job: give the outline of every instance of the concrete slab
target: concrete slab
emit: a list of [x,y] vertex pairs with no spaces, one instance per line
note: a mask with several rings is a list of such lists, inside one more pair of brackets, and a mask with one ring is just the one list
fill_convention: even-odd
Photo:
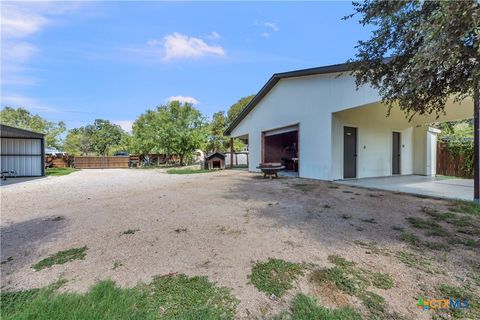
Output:
[[440,176],[434,177],[414,175],[407,175],[403,176],[397,176],[373,178],[369,178],[342,180],[335,182],[342,184],[367,188],[392,191],[433,197],[438,198],[473,200],[473,180],[469,179],[453,178]]

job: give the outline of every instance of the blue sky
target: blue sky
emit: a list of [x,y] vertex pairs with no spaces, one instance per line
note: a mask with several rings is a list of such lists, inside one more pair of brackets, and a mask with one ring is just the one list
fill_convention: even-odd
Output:
[[207,117],[218,110],[226,110],[241,97],[257,92],[273,73],[344,62],[354,55],[356,41],[368,38],[369,29],[363,27],[354,19],[343,21],[342,17],[353,12],[351,2],[121,2],[104,1],[100,2],[2,2],[2,43],[1,106],[22,106],[50,120],[65,120],[69,129],[90,123],[96,118],[108,119],[127,128],[136,117],[147,110],[174,98],[192,102]]

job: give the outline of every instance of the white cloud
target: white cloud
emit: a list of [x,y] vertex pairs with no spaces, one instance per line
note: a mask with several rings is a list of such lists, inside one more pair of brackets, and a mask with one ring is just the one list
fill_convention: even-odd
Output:
[[215,39],[219,39],[221,38],[220,34],[214,31],[214,32],[211,33],[211,38]]
[[199,104],[199,101],[196,99],[192,97],[186,96],[171,96],[166,99],[167,102],[178,101],[182,103],[189,103],[195,105],[195,104]]
[[261,36],[266,38],[270,37],[270,34],[267,32],[263,32],[262,31]]
[[268,28],[269,28],[275,32],[279,31],[279,29],[275,23],[271,22],[264,22],[263,25]]
[[29,39],[29,38],[54,22],[49,18],[54,15],[63,14],[73,9],[77,8],[80,4],[76,3],[60,3],[45,1],[35,1],[33,2],[2,2],[2,8],[0,17],[2,34],[1,35],[2,40],[1,53],[2,57],[1,61],[2,67],[2,82],[6,84],[31,84],[36,83],[31,76],[21,71],[26,71],[25,64],[40,51]]
[[164,37],[163,41],[155,40],[151,40],[146,43],[150,46],[155,46],[163,44],[164,49],[162,61],[167,62],[172,60],[197,58],[209,55],[224,56],[226,51],[219,45],[208,45],[202,38],[190,37],[177,32],[175,32]]
[[113,123],[118,125],[125,131],[130,133],[132,131],[132,127],[134,122],[134,120],[115,120],[117,121],[112,121]]

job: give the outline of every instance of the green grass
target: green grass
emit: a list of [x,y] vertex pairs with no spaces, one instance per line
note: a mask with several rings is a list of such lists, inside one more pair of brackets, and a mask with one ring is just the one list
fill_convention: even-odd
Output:
[[198,169],[168,169],[167,172],[169,174],[196,174],[205,173],[214,172],[214,170]]
[[344,308],[334,309],[326,308],[317,304],[315,298],[307,296],[303,294],[296,295],[291,304],[291,311],[287,313],[284,313],[272,319],[283,320],[362,320],[361,314],[350,308]]
[[449,298],[458,299],[462,301],[467,300],[469,301],[469,309],[448,309],[447,312],[452,317],[458,319],[480,319],[480,297],[474,291],[474,289],[468,286],[455,287],[450,285],[442,284],[436,288],[441,297],[449,299]]
[[68,168],[47,168],[46,171],[46,176],[62,176],[70,174],[76,171],[78,171],[78,169],[72,168],[66,167]]
[[415,217],[409,217],[405,219],[415,228],[428,230],[427,235],[438,236],[448,236],[447,232],[444,228],[434,221]]
[[411,233],[406,231],[402,231],[404,232],[401,232],[400,237],[401,240],[410,244],[417,247],[421,246],[422,242],[421,241],[418,237]]
[[85,245],[84,247],[76,248],[60,251],[48,257],[33,265],[32,264],[32,268],[38,271],[52,266],[58,264],[63,264],[70,261],[75,260],[83,260],[86,255],[86,250],[88,249]]
[[479,216],[480,214],[480,205],[470,201],[469,201],[456,200],[451,202],[450,211],[461,213],[469,214]]
[[249,275],[250,282],[259,290],[268,294],[269,295],[273,294],[277,297],[281,297],[284,293],[292,287],[295,280],[303,274],[305,266],[301,264],[289,262],[279,259],[274,259],[270,258],[265,262],[256,262],[253,266],[251,275]]
[[51,288],[37,289],[18,292],[1,292],[1,309],[2,319],[128,319],[233,319],[238,300],[232,296],[229,289],[214,286],[206,277],[188,277],[184,275],[177,276],[156,278],[149,284],[140,284],[132,288],[118,288],[112,280],[98,282],[84,294],[74,293],[59,293]]
[[120,234],[125,235],[134,234],[140,230],[138,229],[129,229],[124,231]]
[[384,298],[366,290],[371,286],[386,290],[391,289],[394,285],[393,279],[387,274],[379,272],[374,272],[359,267],[353,262],[338,256],[329,256],[329,261],[336,265],[331,268],[324,268],[311,272],[310,280],[317,283],[328,282],[333,284],[340,290],[348,294],[355,296],[360,299],[369,312],[371,318],[379,317],[379,319],[387,318],[391,315],[385,309],[385,302]]
[[397,259],[407,266],[413,268],[424,271],[424,272],[428,273],[433,274],[437,272],[437,270],[432,264],[432,263],[431,259],[426,258],[422,256],[413,254],[405,251],[400,251],[395,254]]
[[389,289],[393,288],[394,284],[394,282],[391,276],[385,273],[377,272],[376,272],[372,274],[372,284],[376,287],[382,289]]

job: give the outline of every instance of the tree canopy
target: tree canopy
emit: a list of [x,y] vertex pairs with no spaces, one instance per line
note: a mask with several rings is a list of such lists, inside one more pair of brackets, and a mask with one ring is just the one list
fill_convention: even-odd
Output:
[[114,124],[107,120],[100,119],[96,119],[93,124],[78,128],[73,129],[68,132],[65,143],[65,150],[69,153],[75,155],[79,154],[84,155],[93,153],[99,155],[107,155],[118,149],[123,147],[122,142],[124,142],[126,138],[126,134],[119,125]]
[[[368,0],[363,2],[353,2],[355,13],[345,18],[360,16],[359,23],[375,27],[369,40],[359,41],[357,47],[358,51],[354,60],[357,64],[355,74],[357,85],[369,84],[378,89],[384,101],[391,108],[395,103],[411,117],[417,114],[443,114],[446,99],[453,97],[458,100],[474,95],[474,91],[478,91],[478,82],[480,78],[480,4],[477,0],[454,1],[378,1]],[[384,59],[387,55],[393,57],[386,63]]]
[[230,107],[227,113],[227,117],[226,122],[227,126],[230,125],[250,102],[255,96],[256,95],[250,95],[240,99],[234,104]]
[[3,124],[32,131],[46,134],[45,137],[45,143],[47,147],[62,149],[62,135],[66,130],[65,124],[63,121],[55,122],[46,120],[37,114],[33,114],[23,108],[17,108],[5,107],[0,112],[0,122]]
[[133,126],[133,141],[137,142],[141,141],[140,148],[145,154],[154,151],[152,150],[160,151],[169,155],[175,154],[179,156],[181,165],[183,165],[185,158],[191,156],[196,149],[204,148],[207,140],[207,126],[205,121],[199,110],[195,109],[192,104],[186,103],[183,104],[177,101],[173,101],[169,103],[170,104],[158,106],[156,110],[148,110],[137,119]]

